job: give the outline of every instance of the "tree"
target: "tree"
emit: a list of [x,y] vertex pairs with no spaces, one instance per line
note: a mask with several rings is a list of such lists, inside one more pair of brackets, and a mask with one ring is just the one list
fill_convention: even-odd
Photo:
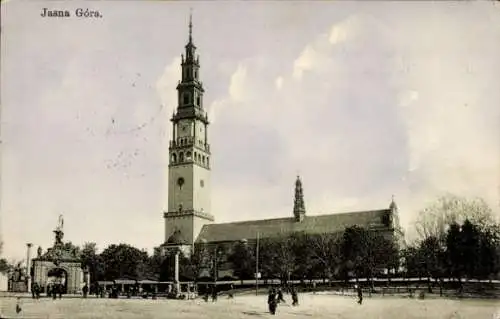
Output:
[[463,257],[461,249],[461,242],[460,225],[454,222],[450,224],[446,237],[447,261],[447,266],[449,275],[455,278],[459,279],[462,277],[462,273]]
[[63,249],[70,252],[75,256],[79,256],[81,251],[79,246],[72,244],[73,243],[69,241],[63,243]]
[[363,228],[356,226],[346,228],[343,234],[341,246],[341,254],[345,280],[347,280],[349,271],[354,271],[356,277],[362,276],[364,271],[364,264],[368,254],[367,239],[367,234]]
[[254,278],[255,268],[255,256],[253,247],[248,245],[246,241],[241,241],[236,243],[234,247],[232,252],[228,255],[228,260],[233,266],[234,275],[241,280],[250,279]]
[[279,278],[283,281],[286,282],[290,274],[294,271],[295,265],[295,257],[293,251],[292,241],[290,236],[281,234],[271,238],[265,238],[260,241],[259,254],[259,260],[261,260],[261,267],[259,267],[267,278]]
[[445,252],[439,239],[435,237],[429,237],[420,244],[418,252],[418,261],[421,265],[421,271],[419,275],[423,275],[438,278],[442,277],[445,266]]
[[150,276],[158,277],[160,281],[167,281],[166,271],[168,267],[166,267],[166,256],[164,256],[162,249],[162,247],[154,247],[153,251],[153,255],[149,257],[148,262],[147,262],[150,274]]
[[113,280],[124,277],[137,278],[144,274],[143,267],[148,261],[148,256],[147,252],[138,249],[127,244],[114,245],[114,244],[106,248],[100,255],[105,267],[104,276],[106,280]]
[[316,266],[319,262],[312,250],[311,236],[303,232],[291,234],[289,238],[293,257],[294,257],[293,264],[293,269],[292,271],[293,277],[303,280],[304,278],[313,279],[315,270],[317,270]]
[[481,230],[481,225],[474,224],[470,220],[466,219],[461,226],[456,223],[452,223],[449,228],[446,237],[446,250],[448,265],[448,271],[450,275],[460,280],[464,276],[471,278],[486,278],[498,272],[500,264],[500,257],[498,249],[500,241],[499,233],[496,229],[500,229],[499,225],[491,225]]
[[373,276],[381,272],[386,269],[396,268],[399,260],[398,250],[394,242],[384,237],[383,234],[375,231],[365,230],[363,227],[354,226],[346,228],[344,232],[341,244],[341,251],[342,261],[344,268],[344,279],[347,280],[349,270],[353,270],[357,278],[361,277],[365,277],[371,280]]
[[342,238],[339,234],[323,233],[311,237],[310,242],[312,247],[311,252],[318,261],[323,268],[323,276],[330,279],[336,272],[336,268],[340,265],[342,261],[341,252],[341,242]]
[[494,276],[500,272],[500,224],[492,225],[492,226],[480,232],[480,241],[479,245],[480,257],[478,275],[481,278],[486,278]]
[[202,270],[207,266],[209,259],[209,255],[208,251],[204,245],[195,245],[194,249],[187,260],[186,268],[188,269],[191,276],[194,281],[197,281],[200,277]]
[[104,265],[101,257],[97,253],[97,244],[92,242],[88,242],[83,245],[80,256],[81,260],[82,266],[88,268],[90,276],[90,281],[93,283],[100,280],[104,280]]
[[433,203],[419,212],[415,222],[415,228],[420,240],[430,237],[435,237],[441,239],[445,238],[448,225],[455,223],[461,224],[467,219],[482,229],[496,223],[492,210],[482,198],[468,199],[449,194],[439,198]]

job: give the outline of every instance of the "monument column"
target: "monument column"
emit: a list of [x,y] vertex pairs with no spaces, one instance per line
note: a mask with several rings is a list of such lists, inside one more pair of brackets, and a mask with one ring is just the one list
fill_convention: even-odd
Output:
[[31,284],[32,280],[31,275],[31,251],[32,243],[27,243],[27,254],[26,265],[27,271],[26,269],[27,283],[27,291],[30,292],[31,292]]
[[178,295],[180,292],[179,273],[179,250],[177,249],[175,253],[175,267],[174,280],[175,284],[176,292]]

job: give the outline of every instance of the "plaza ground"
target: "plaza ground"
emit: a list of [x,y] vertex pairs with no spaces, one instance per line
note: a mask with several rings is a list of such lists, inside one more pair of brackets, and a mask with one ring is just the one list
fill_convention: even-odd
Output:
[[182,301],[183,300],[120,299],[70,298],[54,300],[47,298],[36,300],[25,298],[21,299],[22,312],[18,315],[15,313],[16,297],[0,297],[0,306],[2,318],[123,318],[191,318],[195,319],[202,318],[254,318],[258,317],[271,318],[341,318],[345,319],[358,318],[368,319],[377,318],[475,318],[491,318],[496,319],[496,313],[500,314],[500,300],[455,300],[434,298],[424,300],[396,297],[381,297],[365,298],[363,305],[358,305],[355,298],[351,296],[340,296],[328,294],[300,294],[300,306],[294,307],[289,305],[290,297],[286,295],[287,304],[282,304],[278,307],[277,316],[272,316],[267,311],[266,296],[257,296],[253,295],[237,296],[232,301],[222,297],[215,303],[210,302],[206,303],[201,299]]

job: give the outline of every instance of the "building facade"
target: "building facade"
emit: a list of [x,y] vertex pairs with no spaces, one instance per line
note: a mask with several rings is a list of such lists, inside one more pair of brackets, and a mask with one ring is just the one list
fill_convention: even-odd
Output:
[[403,233],[399,224],[399,211],[393,199],[387,208],[365,211],[335,214],[307,216],[301,177],[296,178],[293,212],[290,217],[217,224],[210,208],[210,174],[211,156],[208,135],[208,118],[203,106],[204,89],[200,80],[200,64],[192,38],[192,23],[190,19],[189,28],[189,38],[181,64],[182,75],[178,87],[178,107],[172,118],[172,138],[169,149],[170,159],[169,167],[168,212],[164,212],[165,226],[165,247],[194,247],[199,245],[212,246],[225,246],[226,250],[241,240],[255,242],[257,238],[266,238],[299,232],[311,234],[338,233],[349,227],[357,225],[366,229],[382,232],[384,236],[402,244]]

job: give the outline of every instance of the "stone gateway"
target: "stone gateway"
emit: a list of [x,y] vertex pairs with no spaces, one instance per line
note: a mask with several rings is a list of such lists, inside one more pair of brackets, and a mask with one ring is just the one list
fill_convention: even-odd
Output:
[[62,294],[79,294],[86,281],[88,281],[88,276],[84,277],[79,252],[63,242],[63,220],[60,216],[58,227],[54,230],[55,236],[53,247],[49,248],[44,254],[40,246],[37,251],[37,257],[32,260],[32,284],[38,284],[41,288],[42,292],[46,292],[56,285],[62,285]]

